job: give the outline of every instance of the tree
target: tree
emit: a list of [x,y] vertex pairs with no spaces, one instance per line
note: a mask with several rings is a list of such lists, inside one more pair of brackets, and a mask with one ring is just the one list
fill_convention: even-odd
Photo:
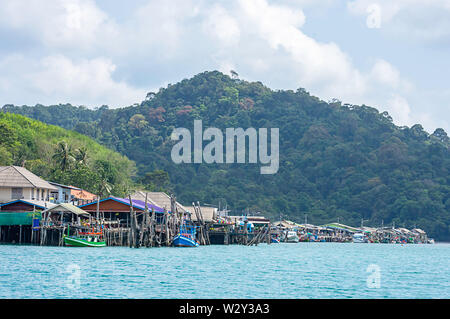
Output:
[[105,181],[109,183],[114,184],[117,182],[118,176],[118,172],[116,168],[112,165],[112,163],[106,160],[96,160],[94,164],[94,169],[100,177],[100,181]]
[[58,163],[62,171],[67,171],[71,166],[71,165],[74,161],[75,160],[70,146],[64,141],[60,141],[57,145],[55,153],[52,158]]
[[83,165],[87,165],[88,158],[87,149],[86,147],[82,147],[78,149],[77,149],[75,153],[75,160],[77,164]]
[[156,95],[154,92],[148,92],[146,95],[146,96],[145,100],[148,101],[152,100]]
[[12,146],[12,144],[16,141],[17,137],[17,133],[16,132],[11,126],[6,123],[0,123],[0,146]]
[[168,173],[166,171],[162,170],[154,170],[156,171],[146,173],[143,179],[142,178],[142,183],[150,190],[166,190],[170,182]]
[[5,147],[1,146],[0,146],[0,166],[4,166],[11,165],[13,161],[12,155]]
[[162,107],[161,106],[156,108],[151,108],[148,113],[149,119],[154,122],[164,122],[165,120],[163,114],[167,111]]
[[444,129],[440,128],[437,128],[432,135],[433,136],[437,138],[437,139],[443,143],[449,144],[450,139]]
[[145,120],[145,116],[141,114],[134,114],[130,119],[128,123],[129,126],[139,131],[146,127],[148,124],[149,123]]
[[112,186],[107,180],[106,178],[101,178],[101,179],[98,185],[98,193],[100,197],[102,197],[106,195],[110,195],[111,194]]

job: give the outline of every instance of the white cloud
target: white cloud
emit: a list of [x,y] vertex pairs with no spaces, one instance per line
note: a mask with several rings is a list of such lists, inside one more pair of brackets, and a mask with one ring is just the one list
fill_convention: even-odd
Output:
[[220,43],[220,45],[228,46],[229,45],[237,45],[239,41],[240,35],[240,29],[238,24],[236,20],[228,13],[226,9],[219,5],[215,5],[210,11],[203,24],[204,31],[217,39]]
[[391,99],[388,100],[388,105],[390,112],[389,112],[392,118],[393,117],[399,125],[409,125],[413,124],[410,117],[411,109],[407,100],[401,96],[397,95],[393,95]]
[[51,1],[29,0],[18,1],[16,0],[2,0],[0,7],[0,26],[5,27],[18,32],[28,33],[47,47],[60,48],[70,48],[85,49],[93,47],[97,49],[96,43],[100,38],[102,43],[106,40],[111,40],[116,36],[118,31],[116,26],[108,16],[96,6],[95,2],[91,0],[73,0]]
[[352,67],[350,59],[335,43],[321,43],[303,33],[299,28],[305,23],[305,16],[302,10],[281,6],[271,5],[264,0],[246,1],[239,1],[244,13],[243,21],[250,21],[248,28],[252,30],[257,36],[266,41],[272,50],[285,51],[291,60],[292,69],[296,71],[297,79],[296,84],[300,84],[306,87],[318,87],[321,94],[330,95],[335,95],[339,93],[345,95],[355,91],[361,92],[365,90],[363,79],[359,71]]
[[[403,78],[398,70],[388,62],[382,59],[375,60],[371,69],[365,72],[355,67],[350,57],[334,43],[326,43],[320,42],[305,34],[301,29],[305,21],[304,13],[300,10],[284,6],[271,5],[264,0],[247,1],[243,0],[239,2],[242,8],[240,20],[247,23],[243,29],[264,41],[272,51],[279,53],[274,57],[266,55],[249,63],[262,78],[268,72],[272,74],[281,72],[276,68],[280,65],[273,61],[284,59],[283,70],[283,76],[291,80],[293,88],[300,86],[306,88],[314,94],[324,99],[337,98],[347,103],[362,104],[368,104],[379,107],[381,111],[387,110],[393,117],[395,122],[400,125],[411,125],[410,108],[406,99],[403,95],[408,93],[412,86],[408,80]],[[262,69],[258,73],[258,68]]]
[[0,95],[4,104],[9,103],[20,104],[25,103],[33,105],[37,103],[48,104],[67,103],[97,106],[108,104],[114,107],[128,105],[145,98],[145,90],[136,89],[121,81],[115,81],[112,77],[116,67],[109,59],[99,58],[89,60],[83,59],[78,61],[74,61],[62,55],[47,56],[38,61],[29,60],[23,55],[11,55],[0,61]]
[[393,88],[397,88],[399,86],[400,80],[400,75],[398,71],[392,65],[385,61],[380,59],[381,60],[376,61],[372,69],[372,75],[375,80],[393,87]]

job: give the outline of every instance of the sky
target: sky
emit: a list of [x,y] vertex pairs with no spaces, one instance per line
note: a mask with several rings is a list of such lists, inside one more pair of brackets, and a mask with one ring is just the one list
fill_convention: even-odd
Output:
[[168,1],[140,0],[0,0],[0,105],[8,104],[23,105],[71,103],[92,108],[107,104],[112,108],[128,106],[142,101],[147,93],[205,71],[219,70],[227,74],[232,70],[236,71],[241,79],[261,82],[273,89],[293,89],[302,88],[324,100],[339,99],[344,103],[369,105],[392,115],[395,124],[411,126],[418,123],[431,133],[440,126],[450,133],[450,0],[243,0],[172,0]]

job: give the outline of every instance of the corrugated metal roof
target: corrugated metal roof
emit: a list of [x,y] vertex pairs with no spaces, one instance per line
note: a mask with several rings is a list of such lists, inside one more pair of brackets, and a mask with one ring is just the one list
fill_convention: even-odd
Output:
[[60,203],[62,204],[58,204],[51,208],[46,209],[48,210],[43,211],[43,213],[48,212],[52,212],[50,211],[57,212],[69,212],[73,213],[77,215],[88,215],[90,214],[81,209],[71,204],[67,203]]
[[0,187],[7,187],[30,188],[37,188],[53,190],[57,190],[57,188],[51,185],[47,182],[26,169],[26,168],[15,166],[9,166],[3,167],[0,171]]
[[[129,206],[130,204],[129,199],[116,197],[114,196],[110,196],[108,197],[100,200],[100,203],[110,200],[116,201],[118,202]],[[141,210],[145,210],[145,202],[139,200],[133,199],[132,200],[132,205],[133,207]],[[152,210],[159,213],[163,213],[164,209],[153,204],[148,202],[147,205],[148,210],[150,211]],[[80,208],[91,205],[95,205],[96,201],[93,202],[77,206]]]
[[49,181],[49,185],[50,184],[57,187],[69,189],[74,190],[80,190],[79,188],[72,186],[65,185]]
[[[210,222],[214,220],[216,216],[217,210],[217,208],[213,207],[200,206],[202,217],[205,222]],[[191,217],[193,221],[197,221],[197,218],[195,213],[191,213]],[[192,212],[195,210],[192,208],[191,212],[192,210]]]
[[[132,195],[131,196],[132,200],[136,199],[137,200],[141,200],[139,201],[145,202],[145,194],[147,194],[147,201],[153,204],[162,208],[164,208],[168,211],[172,210],[171,209],[171,200],[169,195],[163,192],[153,192],[137,191]],[[177,202],[176,201],[177,208],[179,212],[185,212],[188,210],[184,206]]]
[[82,189],[76,189],[75,186],[72,190],[71,188],[71,195],[78,199],[89,200],[95,200],[97,197],[98,196],[94,194]]

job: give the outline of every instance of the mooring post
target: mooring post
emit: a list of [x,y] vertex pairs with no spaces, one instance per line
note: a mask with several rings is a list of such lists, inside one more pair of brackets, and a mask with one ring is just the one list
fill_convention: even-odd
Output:
[[165,230],[165,234],[166,246],[169,246],[169,230],[168,219],[169,215],[165,207],[164,210],[164,214]]

